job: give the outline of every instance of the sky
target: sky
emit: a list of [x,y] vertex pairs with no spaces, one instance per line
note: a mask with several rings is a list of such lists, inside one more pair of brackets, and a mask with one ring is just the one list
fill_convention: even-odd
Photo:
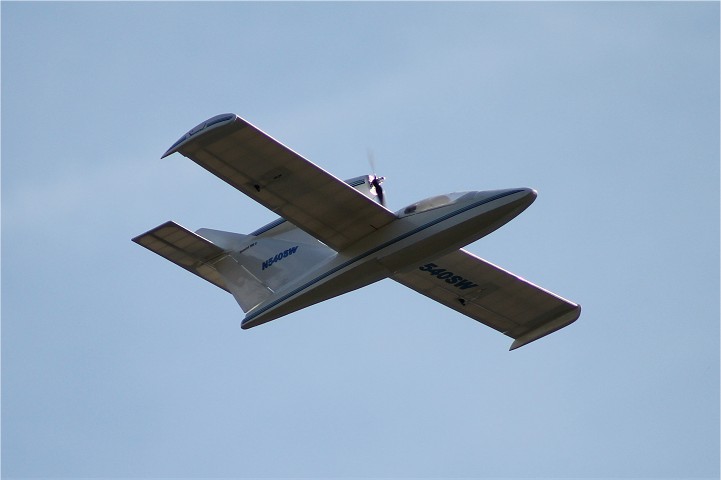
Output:
[[[719,478],[719,2],[406,3],[82,3],[2,2],[1,111],[2,159],[2,478],[373,477],[562,478]],[[511,353],[508,338],[388,279],[247,331],[240,328],[243,313],[230,295],[129,241],[133,237],[171,219],[193,230],[203,227],[247,233],[275,219],[272,213],[178,154],[159,160],[165,150],[201,120],[233,111],[341,179],[369,173],[367,153],[371,149],[392,211],[431,195],[455,191],[529,187],[539,190],[535,204],[507,225],[466,248],[480,256],[584,306],[575,324]]]

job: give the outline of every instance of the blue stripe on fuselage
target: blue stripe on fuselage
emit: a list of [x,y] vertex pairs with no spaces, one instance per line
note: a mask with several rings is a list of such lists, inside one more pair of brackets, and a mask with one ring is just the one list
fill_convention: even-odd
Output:
[[504,192],[468,205],[462,208],[445,215],[401,235],[367,251],[333,268],[301,286],[286,294],[260,309],[256,312],[249,313],[240,324],[242,325],[248,323],[253,319],[272,308],[294,296],[313,285],[349,266],[391,245],[455,216],[482,205],[513,194],[524,191],[521,189]]

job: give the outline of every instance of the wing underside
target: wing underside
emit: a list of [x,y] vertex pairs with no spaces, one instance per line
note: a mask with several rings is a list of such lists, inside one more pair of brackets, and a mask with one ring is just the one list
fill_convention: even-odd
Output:
[[250,197],[315,237],[337,251],[341,250],[396,219],[393,213],[343,182],[302,157],[247,122],[232,113],[215,117],[197,126],[175,143],[163,156],[178,152],[187,157]]
[[531,342],[573,323],[580,315],[580,306],[547,291],[464,250],[461,249],[434,260],[411,271],[392,275],[392,279],[422,294],[494,329],[514,339],[511,350]]

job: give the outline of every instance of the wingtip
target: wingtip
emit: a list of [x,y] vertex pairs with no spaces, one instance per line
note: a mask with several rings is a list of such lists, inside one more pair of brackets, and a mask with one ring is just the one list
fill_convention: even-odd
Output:
[[555,332],[575,322],[580,317],[581,311],[581,306],[577,304],[574,304],[572,309],[550,322],[543,324],[535,329],[528,332],[514,340],[509,349],[511,351],[526,345]]
[[205,132],[212,128],[216,128],[233,122],[239,118],[236,114],[232,113],[223,114],[217,115],[199,124],[185,134],[172,145],[161,157],[162,159],[178,151],[184,143],[201,132]]

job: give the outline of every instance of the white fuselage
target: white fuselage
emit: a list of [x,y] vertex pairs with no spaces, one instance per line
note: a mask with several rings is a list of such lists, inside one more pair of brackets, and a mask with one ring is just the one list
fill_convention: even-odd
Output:
[[536,199],[536,191],[526,188],[504,190],[468,192],[445,204],[441,201],[433,203],[438,197],[434,197],[410,206],[397,214],[399,218],[340,252],[285,286],[266,302],[260,304],[248,312],[241,325],[245,330],[322,301],[359,288],[387,277],[392,274],[415,268],[424,261],[444,255],[475,241],[492,232],[512,219],[528,207]]

